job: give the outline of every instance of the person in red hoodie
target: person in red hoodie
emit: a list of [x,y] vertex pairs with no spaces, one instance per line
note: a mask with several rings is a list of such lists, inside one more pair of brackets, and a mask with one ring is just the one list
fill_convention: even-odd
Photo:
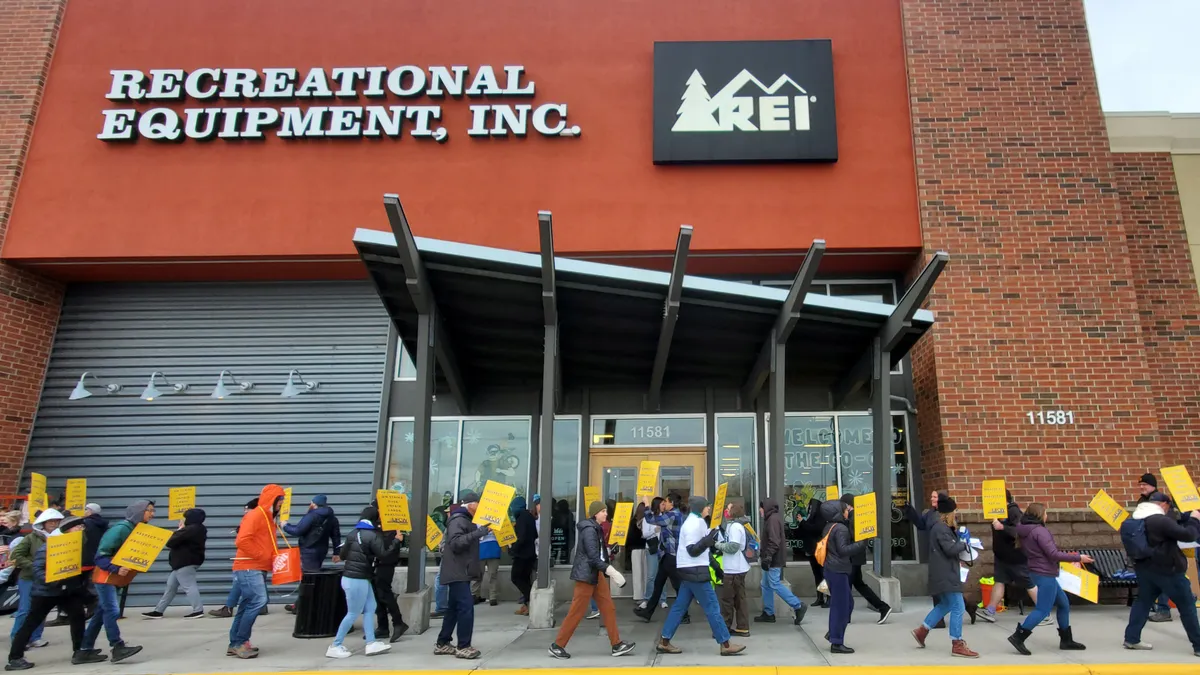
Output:
[[284,497],[284,489],[277,485],[269,484],[264,487],[260,494],[257,507],[245,513],[238,530],[233,568],[234,584],[240,591],[242,598],[230,629],[227,655],[245,659],[256,658],[260,651],[249,642],[254,623],[267,601],[265,574],[272,571],[276,548],[275,540],[277,535],[276,517]]

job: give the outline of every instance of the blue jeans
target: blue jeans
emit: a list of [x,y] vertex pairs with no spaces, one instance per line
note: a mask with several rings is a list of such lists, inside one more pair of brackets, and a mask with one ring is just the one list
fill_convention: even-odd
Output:
[[120,613],[118,591],[117,587],[106,584],[95,584],[95,588],[98,598],[98,603],[95,613],[87,625],[85,631],[81,649],[86,650],[93,649],[103,625],[110,647],[121,645],[122,641],[118,625],[118,618]]
[[1161,613],[1170,613],[1169,598],[1167,593],[1164,592],[1158,596],[1154,604],[1154,611]]
[[1185,574],[1161,574],[1135,566],[1138,584],[1138,592],[1137,597],[1130,611],[1130,616],[1124,639],[1127,644],[1138,644],[1141,640],[1141,634],[1149,616],[1154,602],[1165,597],[1173,601],[1179,611],[1180,618],[1194,651],[1200,652],[1200,622],[1195,605],[1195,598],[1191,590],[1190,583]]
[[[923,622],[923,626],[929,631],[943,619],[949,614],[950,619],[947,624],[951,640],[962,640],[963,632],[963,618],[966,610],[963,594],[959,593],[949,593],[938,596],[939,601],[927,615]],[[1039,599],[1041,592],[1039,588]]]
[[[225,602],[225,607],[232,609],[238,606],[242,597],[242,591],[236,581],[236,575],[232,580],[230,591]],[[264,590],[266,587],[266,583],[265,581],[266,575],[265,571],[262,574],[264,578]],[[269,592],[267,595],[267,602],[269,602]]]
[[719,644],[727,642],[730,637],[728,627],[721,616],[719,602],[711,582],[681,581],[677,597],[672,605],[663,629],[662,638],[669,640],[673,637],[690,605],[693,598],[695,598],[707,617],[714,640]]
[[829,618],[828,629],[831,645],[843,645],[845,632],[854,608],[854,601],[851,589],[851,574],[828,571],[824,571],[824,578],[829,588]]
[[1049,616],[1052,608],[1057,608],[1057,621],[1059,629],[1070,628],[1070,618],[1069,601],[1066,594],[1059,585],[1056,577],[1046,576],[1031,573],[1031,580],[1037,589],[1037,601],[1035,607],[1021,624],[1022,629],[1031,631],[1042,621]]
[[456,627],[458,631],[458,649],[470,647],[473,634],[474,610],[474,602],[469,581],[451,582],[447,585],[449,598],[448,604],[437,640],[437,645],[450,644]]
[[[24,621],[30,610],[31,596],[30,594],[33,586],[33,580],[28,580],[18,579],[19,601],[18,608],[14,615],[14,623],[10,635],[10,640],[14,640]],[[45,625],[39,625],[32,635],[31,641],[35,642],[41,639],[44,626]],[[18,573],[15,569],[14,574]]]
[[652,598],[655,579],[659,566],[659,556],[656,554],[647,554],[646,559],[647,563],[645,589],[643,600],[648,601]]
[[435,577],[435,611],[443,613],[447,612],[449,601],[449,590],[447,586],[441,584],[440,579],[440,570]]
[[775,593],[779,596],[786,604],[794,610],[799,609],[803,604],[801,600],[790,591],[782,582],[782,568],[772,568],[763,572],[761,584],[764,614],[774,616],[775,612]]
[[234,584],[240,595],[240,602],[229,631],[229,643],[230,648],[236,648],[249,641],[253,626],[261,610],[267,603],[266,581],[264,573],[258,570],[235,570],[233,574]]
[[358,616],[363,615],[363,626],[365,642],[370,643],[375,641],[375,625],[376,603],[370,579],[363,579],[347,578],[343,576],[341,584],[346,596],[347,613],[341,622],[333,643],[338,646],[342,645],[345,638]]

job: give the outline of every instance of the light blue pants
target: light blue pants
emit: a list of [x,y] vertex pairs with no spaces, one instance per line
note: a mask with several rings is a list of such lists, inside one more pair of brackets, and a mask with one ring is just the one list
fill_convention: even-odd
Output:
[[1038,594],[1036,605],[1021,624],[1022,628],[1032,631],[1036,627],[1055,610],[1059,629],[1070,628],[1070,617],[1069,600],[1059,584],[1056,577],[1035,574],[1031,574],[1031,579],[1037,588]]
[[[30,610],[31,598],[31,593],[33,585],[33,580],[24,580],[18,579],[19,601],[18,608],[14,616],[14,623],[10,635],[10,640],[14,640]],[[44,624],[38,627],[34,632],[31,638],[31,642],[41,641]],[[19,573],[15,569],[14,574]]]
[[766,615],[775,616],[775,597],[776,593],[792,609],[799,609],[803,604],[801,600],[791,592],[789,588],[782,583],[782,568],[772,568],[763,572],[760,585],[763,599],[763,611]]
[[368,644],[375,641],[375,625],[376,603],[370,579],[357,579],[342,577],[341,584],[346,596],[347,612],[340,625],[334,640],[333,645],[342,646],[345,637],[349,632],[358,616],[363,616],[364,639]]
[[948,593],[939,595],[939,602],[927,615],[923,622],[925,628],[930,630],[949,614],[947,625],[951,640],[961,640],[963,635],[963,619],[965,612],[965,605],[963,593]]
[[659,556],[656,554],[647,554],[646,559],[647,564],[646,571],[646,577],[644,599],[647,603],[652,598],[655,579],[659,566]]

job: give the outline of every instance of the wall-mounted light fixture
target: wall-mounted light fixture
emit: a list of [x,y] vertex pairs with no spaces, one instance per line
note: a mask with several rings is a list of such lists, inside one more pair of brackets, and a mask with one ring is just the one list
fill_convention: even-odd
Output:
[[140,398],[147,401],[152,401],[156,398],[160,397],[162,393],[155,385],[155,378],[161,378],[164,384],[170,386],[174,393],[181,393],[187,391],[189,385],[183,383],[171,384],[162,372],[156,371],[150,376],[149,381]]
[[227,374],[238,387],[240,391],[245,392],[250,390],[254,386],[252,382],[246,381],[238,382],[232,372],[227,370],[222,370],[218,377],[218,381],[213,391],[210,396],[215,399],[223,399],[230,396],[230,392],[226,387],[224,383],[224,378]]
[[[90,397],[93,395],[86,387],[84,383],[87,377],[91,377],[98,380],[98,378],[89,372],[84,372],[81,376],[79,381],[70,395],[68,400],[78,400]],[[122,387],[118,384],[109,384],[104,387],[107,394],[114,394],[120,391]]]
[[[306,391],[311,391],[319,387],[319,382],[313,381],[305,381],[298,370],[292,370],[289,374],[287,382],[281,394],[284,397],[294,397]],[[303,386],[302,390],[295,380],[299,380],[299,385]]]

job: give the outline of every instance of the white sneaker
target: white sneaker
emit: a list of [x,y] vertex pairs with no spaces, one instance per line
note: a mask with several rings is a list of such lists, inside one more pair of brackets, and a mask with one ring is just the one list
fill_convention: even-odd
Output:
[[341,659],[349,658],[352,654],[348,649],[341,645],[331,645],[326,652],[326,657],[330,658]]
[[1143,650],[1148,651],[1153,649],[1153,646],[1149,643],[1144,642],[1132,643],[1128,642],[1124,642],[1123,645],[1124,649],[1131,650]]
[[387,652],[391,647],[390,645],[380,641],[375,641],[366,645],[365,652],[365,656],[371,656]]
[[599,617],[601,613],[597,610],[588,614],[586,617],[588,619],[595,619]]
[[661,608],[664,609],[668,609],[669,607],[668,603],[666,601],[662,601],[661,604]]
[[1038,625],[1041,626],[1048,626],[1053,625],[1054,619],[1048,616]]

